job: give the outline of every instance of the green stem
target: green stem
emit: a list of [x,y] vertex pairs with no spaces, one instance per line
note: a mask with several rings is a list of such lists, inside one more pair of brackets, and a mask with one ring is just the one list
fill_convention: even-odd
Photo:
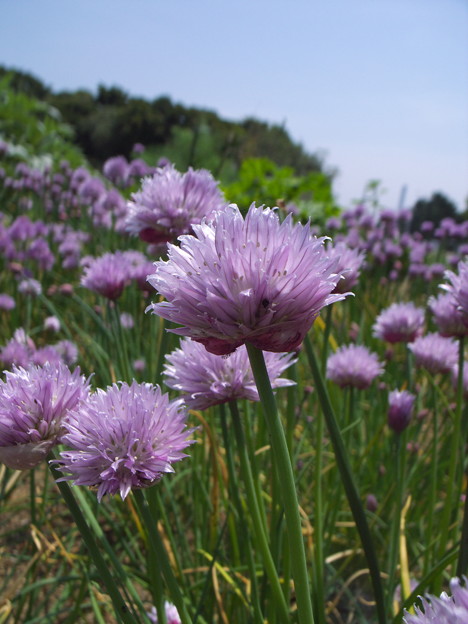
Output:
[[239,412],[235,401],[230,401],[229,404],[238,450],[241,471],[246,489],[247,500],[257,543],[262,555],[266,573],[270,581],[273,597],[282,620],[285,623],[289,622],[289,612],[281,587],[273,559],[270,550],[264,524],[262,518],[257,497],[244,434]]
[[358,493],[341,434],[319,366],[309,336],[306,336],[304,343],[306,352],[323,412],[329,435],[333,446],[336,459],[341,478],[362,544],[367,561],[373,587],[379,624],[385,624],[386,620],[384,596],[382,587],[379,567],[372,538],[362,504]]
[[324,547],[323,543],[324,533],[324,518],[322,480],[323,449],[324,420],[322,411],[319,410],[316,419],[315,474],[315,486],[314,490],[315,498],[314,539],[315,546],[314,553],[314,560],[315,564],[314,571],[315,600],[317,619],[317,624],[325,624],[325,615],[324,576]]
[[[122,597],[114,579],[109,570],[108,565],[102,556],[95,539],[76,501],[69,485],[66,481],[58,481],[57,485],[68,508],[88,549],[90,555],[97,569],[100,578],[105,586],[112,601],[117,619],[123,624],[135,624],[135,620],[128,610],[128,607]],[[60,479],[63,475],[49,461],[49,467],[55,480]],[[51,455],[49,459],[55,459]]]
[[[439,458],[438,447],[439,443],[437,398],[437,394],[433,378],[429,376],[432,383],[431,389],[433,410],[432,421],[433,425],[432,438],[432,451],[430,459],[431,468],[430,485],[429,509],[435,510],[436,506],[437,492],[436,492]],[[427,574],[432,563],[434,552],[433,523],[434,515],[434,511],[428,516],[427,538],[426,543],[427,545],[424,560],[424,574]]]
[[30,498],[30,506],[31,524],[36,526],[36,488],[35,473],[35,469],[31,469],[29,474]]
[[[239,496],[239,490],[231,446],[231,438],[228,431],[226,419],[226,410],[224,404],[220,404],[219,408],[222,434],[226,456],[226,460],[228,472],[228,490],[230,499],[234,502],[234,507],[236,511],[238,523],[243,517],[243,511],[241,502]],[[241,559],[238,536],[234,526],[232,531],[230,523],[230,532],[232,544],[234,565],[239,566]],[[234,514],[230,514],[230,522],[233,521]]]
[[404,461],[404,455],[406,452],[406,446],[402,437],[404,434],[396,433],[394,441],[394,455],[395,479],[396,483],[394,505],[394,513],[392,519],[388,569],[388,581],[387,608],[388,612],[391,612],[394,590],[397,584],[397,573],[396,575],[399,548],[400,524],[401,511],[403,506],[404,478],[404,471],[403,467]]
[[153,555],[159,563],[172,600],[178,611],[182,624],[193,624],[189,615],[177,581],[174,575],[164,546],[158,531],[156,519],[152,515],[147,501],[142,490],[136,488],[133,492],[140,513],[145,525],[148,538],[149,546],[153,551]]
[[297,494],[293,472],[283,427],[277,409],[262,351],[247,342],[247,348],[250,362],[266,419],[271,441],[273,462],[278,480],[282,485],[281,493],[289,541],[291,557],[292,573],[295,584],[296,598],[300,624],[313,624],[314,620],[309,583],[307,566]]

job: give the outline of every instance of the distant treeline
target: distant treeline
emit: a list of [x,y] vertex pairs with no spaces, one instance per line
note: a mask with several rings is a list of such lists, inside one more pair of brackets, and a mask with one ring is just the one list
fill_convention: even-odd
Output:
[[10,77],[10,85],[13,89],[49,103],[59,110],[64,121],[74,129],[76,143],[92,163],[98,165],[108,158],[120,154],[129,157],[135,143],[141,143],[154,152],[155,156],[177,154],[179,168],[209,166],[215,175],[235,175],[243,161],[248,158],[268,158],[278,166],[292,167],[298,175],[324,171],[323,163],[319,156],[306,152],[302,146],[291,139],[284,127],[251,118],[238,122],[224,120],[213,111],[186,106],[173,102],[168,96],[162,96],[150,101],[130,96],[119,87],[100,85],[95,94],[82,89],[76,91],[55,93],[40,80],[28,73],[0,66],[0,79],[8,73]]

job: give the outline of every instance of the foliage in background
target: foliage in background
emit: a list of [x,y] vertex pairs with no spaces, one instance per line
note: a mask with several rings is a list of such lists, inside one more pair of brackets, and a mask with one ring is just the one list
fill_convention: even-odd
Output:
[[32,166],[51,165],[53,161],[68,160],[72,166],[83,164],[85,160],[79,149],[73,143],[73,130],[61,120],[61,115],[54,107],[47,103],[36,99],[13,89],[9,77],[2,77],[0,81],[0,139],[12,144],[9,150],[10,156],[17,156],[18,161],[26,162]]
[[419,199],[414,206],[411,224],[411,231],[418,231],[424,221],[431,221],[437,227],[444,218],[451,218],[463,220],[463,216],[457,214],[457,210],[454,204],[445,196],[441,193],[434,193],[430,199]]
[[268,206],[274,206],[279,205],[289,211],[293,211],[302,219],[311,218],[313,223],[324,225],[326,219],[339,213],[339,209],[333,197],[330,179],[324,174],[320,172],[311,172],[302,176],[297,175],[291,167],[279,167],[267,158],[250,158],[243,161],[236,180],[232,183],[224,186],[225,196],[246,210],[254,198],[260,198],[263,203]]

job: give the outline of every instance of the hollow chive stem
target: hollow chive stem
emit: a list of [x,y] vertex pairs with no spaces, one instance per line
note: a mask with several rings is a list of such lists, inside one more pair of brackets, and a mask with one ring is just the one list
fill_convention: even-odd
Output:
[[300,624],[313,624],[314,620],[305,551],[294,476],[284,430],[280,419],[262,351],[248,343],[246,345],[251,366],[266,420],[271,442],[272,452],[272,459],[278,480],[281,484],[281,491],[290,548],[292,575],[294,580],[299,621]]
[[362,544],[368,565],[373,587],[379,624],[385,624],[386,620],[384,596],[382,586],[379,567],[372,538],[362,504],[358,493],[341,434],[328,393],[310,338],[306,336],[304,343],[306,353],[312,373],[328,431],[333,447],[337,464],[345,491]]

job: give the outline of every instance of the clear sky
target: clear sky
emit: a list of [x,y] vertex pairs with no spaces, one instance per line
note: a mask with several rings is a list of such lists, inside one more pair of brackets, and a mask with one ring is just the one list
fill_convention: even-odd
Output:
[[387,190],[382,202],[390,208],[397,205],[403,185],[407,186],[406,205],[441,190],[462,209],[468,196],[468,0],[31,0],[0,0],[0,64],[31,72],[56,91],[86,88],[94,92],[98,84],[118,85],[131,95],[152,99],[166,94],[174,101],[215,110],[222,117],[238,121],[249,116],[284,125],[294,140],[301,142],[308,151],[323,153],[326,165],[339,171],[334,187],[343,206],[360,196],[368,180],[379,179]]

